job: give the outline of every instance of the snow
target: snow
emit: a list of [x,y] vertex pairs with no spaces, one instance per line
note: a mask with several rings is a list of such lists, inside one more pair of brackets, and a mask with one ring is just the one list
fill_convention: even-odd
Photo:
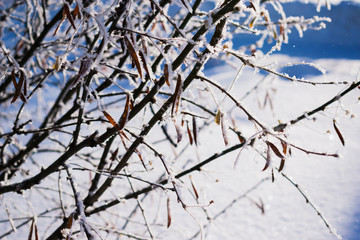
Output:
[[[215,202],[204,208],[191,207],[187,209],[192,215],[188,214],[176,200],[176,196],[171,191],[164,193],[154,189],[155,194],[146,199],[142,203],[148,217],[153,220],[156,239],[190,239],[196,234],[196,239],[200,239],[198,222],[203,225],[204,239],[275,239],[279,240],[336,239],[322,221],[322,215],[343,239],[355,239],[353,231],[359,226],[358,221],[360,190],[359,138],[360,130],[357,119],[360,115],[359,93],[357,89],[337,102],[331,105],[326,110],[285,129],[289,142],[308,150],[330,153],[338,153],[342,157],[336,158],[310,155],[292,148],[292,156],[286,159],[283,175],[274,170],[275,181],[271,183],[271,167],[279,167],[279,159],[273,155],[271,165],[266,171],[262,171],[266,161],[249,146],[243,149],[234,168],[240,149],[232,152],[201,168],[201,172],[193,172],[192,178],[199,194],[199,205],[207,205],[211,201]],[[241,101],[247,109],[259,109],[258,103],[262,104],[262,111],[256,111],[256,117],[267,126],[276,126],[279,122],[286,123],[300,115],[317,107],[338,94],[340,89],[345,89],[346,85],[313,85],[299,82],[295,84],[277,77],[266,77],[259,74],[254,74],[254,70],[246,66],[238,77],[239,70],[226,66],[216,68],[206,69],[203,74],[227,89],[231,88],[231,94]],[[304,76],[308,82],[357,82],[360,69],[360,60],[336,59],[314,59],[294,57],[283,55],[271,55],[266,58],[266,62],[277,62],[278,66],[291,62],[295,68],[306,63],[323,73]],[[199,148],[185,155],[177,152],[183,162],[189,159],[189,166],[207,158],[214,153],[220,154],[225,148],[221,126],[214,124],[208,132],[201,132],[198,136]],[[17,205],[19,211],[11,215],[14,226],[20,222],[15,218],[28,215],[29,209],[24,209],[25,197],[12,193],[0,198],[1,203],[0,220],[8,219],[7,208]],[[254,133],[254,126],[240,110],[236,109],[226,117],[236,119],[237,127],[245,137],[251,137]],[[110,215],[120,210],[131,212],[134,202],[122,200],[120,206],[109,210],[109,221],[119,228],[119,215]],[[44,199],[57,197],[57,191],[54,196],[28,196],[33,202],[34,212],[39,215],[44,209]],[[190,205],[197,205],[185,187],[188,178],[183,178],[184,183],[176,179],[183,200]],[[38,229],[44,237],[52,232],[49,219],[39,217]],[[166,194],[171,197],[172,226],[166,229]],[[170,165],[174,175],[181,171],[177,158],[168,157],[166,163]],[[343,147],[333,128],[333,118],[336,122],[345,140],[345,147]],[[86,222],[96,229],[97,223],[103,221],[95,215],[86,218]],[[146,139],[152,142],[156,140],[162,135],[159,129],[154,129]],[[26,238],[28,232],[23,227],[17,234],[11,235],[7,239]],[[50,163],[54,156],[47,154],[36,159],[39,164]],[[263,104],[267,89],[273,89],[269,94],[275,108]],[[230,131],[226,134],[230,147],[240,142]],[[160,149],[165,156],[173,156],[176,150],[167,147]],[[10,223],[0,223],[0,236],[11,228]],[[119,189],[110,194],[116,197],[123,196],[124,190],[119,183]],[[144,234],[138,231],[138,222],[128,229],[138,235]],[[169,129],[174,127],[173,132],[185,130],[170,124]],[[265,148],[261,142],[254,142],[257,149]],[[248,91],[258,84],[257,90],[248,95]],[[304,193],[311,202],[306,202],[299,189]],[[256,204],[264,204],[264,214]],[[70,201],[73,197],[64,195],[65,201]],[[214,94],[218,102],[224,97]],[[224,103],[225,108],[230,103],[227,97]],[[185,145],[186,133],[180,144]],[[320,212],[321,216],[312,208],[310,203]],[[272,137],[268,140],[278,144]],[[215,219],[209,223],[207,217]],[[341,1],[331,1],[332,5]],[[240,66],[240,62],[235,62],[235,66]],[[316,4],[319,0],[310,0]],[[114,180],[114,186],[120,182]],[[84,193],[78,193],[79,198]],[[174,180],[172,173],[169,177]],[[320,0],[321,5],[326,2]],[[141,217],[134,219],[141,221]],[[298,189],[293,183],[298,184]],[[105,234],[97,229],[100,234]]]

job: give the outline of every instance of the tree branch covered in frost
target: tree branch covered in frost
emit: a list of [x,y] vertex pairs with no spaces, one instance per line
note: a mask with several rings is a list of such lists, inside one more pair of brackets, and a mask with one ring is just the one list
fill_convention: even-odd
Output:
[[[321,67],[311,63],[288,63],[281,65],[270,61],[272,53],[280,51],[282,45],[290,42],[289,33],[295,28],[301,37],[307,31],[324,29],[330,19],[316,16],[306,19],[302,16],[287,16],[282,6],[283,1],[248,1],[232,0],[214,1],[186,0],[182,1],[156,0],[143,1],[93,0],[36,1],[28,0],[0,2],[0,100],[1,108],[0,123],[0,194],[2,200],[10,199],[13,192],[29,196],[30,202],[44,202],[44,206],[38,206],[38,217],[51,219],[43,227],[38,225],[40,236],[47,239],[73,238],[77,232],[84,231],[88,239],[113,238],[119,234],[137,239],[154,239],[175,221],[169,201],[173,198],[197,222],[193,209],[214,207],[211,199],[201,198],[201,189],[209,183],[203,181],[198,189],[193,180],[189,182],[180,178],[195,173],[206,175],[203,169],[227,154],[245,148],[267,153],[265,167],[261,166],[265,174],[273,171],[271,155],[277,155],[282,170],[286,159],[291,157],[290,148],[307,153],[328,156],[336,155],[306,149],[287,141],[288,127],[322,111],[360,85],[352,80],[316,82],[289,76],[279,71],[281,67],[307,65],[325,73]],[[319,107],[290,121],[271,128],[268,119],[261,119],[258,114],[264,108],[246,107],[242,100],[258,91],[259,83],[240,99],[235,93],[244,69],[249,67],[291,81],[316,85],[346,85],[346,89]],[[206,76],[203,71],[209,60],[215,60],[219,63],[238,65],[238,74],[228,88]],[[18,232],[26,233],[28,224],[36,217],[7,205],[7,219],[0,222],[11,227],[2,236],[17,237]],[[233,43],[247,33],[258,37],[253,43],[234,48]],[[223,137],[219,150],[208,148],[206,139]],[[240,127],[244,117],[252,125],[251,134],[244,134]],[[206,226],[249,192],[233,200],[231,204],[201,226]],[[344,139],[333,118],[334,129],[344,145]],[[57,177],[65,170],[70,184]],[[152,210],[153,199],[157,199],[159,206],[156,213]],[[182,234],[192,236],[198,232],[198,227]],[[268,87],[264,107],[268,101],[272,104]],[[221,131],[221,136],[210,135],[211,130]],[[161,218],[167,214],[167,223]],[[80,225],[72,224],[78,218]],[[265,44],[270,45],[270,50],[266,50]],[[257,184],[250,191],[257,191]],[[167,207],[161,205],[166,199]],[[140,209],[141,217],[136,214]],[[326,224],[331,231],[336,232]]]

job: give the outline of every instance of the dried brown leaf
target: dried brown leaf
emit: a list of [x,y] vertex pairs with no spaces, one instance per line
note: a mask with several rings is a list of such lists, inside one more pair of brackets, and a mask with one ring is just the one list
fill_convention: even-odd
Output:
[[74,20],[75,19],[76,19],[77,16],[79,20],[80,18],[81,20],[81,13],[80,13],[78,5],[76,4],[75,8],[72,15]]
[[268,141],[266,141],[266,143],[272,150],[280,159],[283,159],[284,157],[280,152],[278,148],[272,143]]
[[56,35],[58,30],[63,22],[66,18],[66,15],[63,9],[62,18],[59,23],[54,32],[53,36],[55,36]]
[[266,163],[262,171],[265,171],[270,165],[271,159],[270,148],[268,144],[267,146],[267,150]]
[[193,115],[192,120],[193,136],[194,141],[195,145],[198,145],[197,136],[197,128],[196,119]]
[[142,76],[142,72],[140,62],[134,47],[132,43],[130,41],[126,35],[124,38],[124,40],[125,44],[130,55],[139,73],[141,79],[143,78]]
[[333,125],[336,132],[343,146],[345,146],[345,142],[343,137],[341,133],[336,124],[335,118],[333,121]]
[[165,63],[164,66],[164,76],[166,84],[170,87],[169,74],[169,67],[167,63]]
[[[74,221],[74,213],[73,213],[69,216],[67,224],[67,229],[71,229]],[[71,240],[71,234],[67,234],[66,239],[67,240]]]
[[254,17],[250,23],[249,26],[251,28],[253,28],[254,24],[256,20],[256,17]]
[[218,109],[216,114],[215,117],[215,123],[219,125],[220,125],[221,117],[221,113],[220,109]]
[[187,124],[187,131],[189,138],[189,142],[191,146],[193,144],[193,140],[190,129],[188,123]]
[[280,173],[283,169],[285,164],[285,158],[281,159],[280,165],[278,170]]
[[121,130],[120,126],[118,125],[111,115],[104,110],[103,113],[104,115],[113,126],[114,127],[119,131]]
[[36,223],[34,224],[35,236],[35,240],[39,240],[38,230],[37,227]]
[[288,144],[284,141],[281,140],[281,144],[283,149],[283,152],[286,156],[287,150],[287,148]]
[[[16,87],[13,99],[12,99],[11,103],[15,102],[20,95],[20,97],[25,103],[26,100],[24,96],[23,96],[21,91],[25,77],[25,73],[24,75],[23,71],[20,71],[20,77],[19,81],[16,85]],[[15,83],[16,81],[15,74],[12,74],[12,80],[14,84],[14,77],[15,79]],[[15,87],[15,84],[14,85]]]
[[196,199],[200,198],[199,197],[198,193],[196,189],[193,181],[191,175],[189,176],[191,184],[191,185],[193,189]]
[[148,171],[148,170],[144,161],[140,152],[140,150],[139,152],[136,148],[135,151],[139,158],[145,170]]
[[31,224],[29,233],[28,238],[28,240],[31,240],[32,238],[33,232],[33,228],[35,220],[34,218]]
[[141,60],[142,60],[143,66],[147,74],[146,76],[145,74],[145,78],[148,80],[149,80],[153,81],[152,76],[151,68],[148,67],[145,57],[144,53],[141,51],[139,51],[139,55]]
[[172,221],[171,217],[170,204],[170,199],[168,196],[167,201],[167,228],[169,228],[171,224],[171,219]]
[[70,10],[68,4],[64,4],[63,12],[65,12],[66,17],[69,21],[74,29],[76,30],[76,27],[73,21],[73,18],[70,12]]
[[127,97],[126,102],[123,113],[121,117],[119,125],[120,129],[120,130],[124,128],[125,125],[128,120],[128,115],[130,108],[130,95],[131,94],[127,93]]
[[180,98],[182,90],[182,83],[181,76],[179,73],[177,80],[176,88],[175,89],[173,103],[171,111],[171,116],[172,116],[178,112],[178,110],[180,102]]
[[177,143],[179,143],[181,141],[182,137],[182,132],[180,127],[176,122],[174,118],[173,121],[176,131],[177,135]]
[[115,148],[117,149],[111,154],[110,160],[113,161],[116,159],[118,152],[119,148]]

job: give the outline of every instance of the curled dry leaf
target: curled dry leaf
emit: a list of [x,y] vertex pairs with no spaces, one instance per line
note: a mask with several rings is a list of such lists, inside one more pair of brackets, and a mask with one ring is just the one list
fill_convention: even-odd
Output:
[[[22,91],[23,86],[26,78],[25,74],[21,69],[20,74],[20,78],[18,84],[16,81],[15,70],[13,69],[11,76],[12,80],[15,90],[14,96],[11,102],[12,103],[16,101],[19,96],[23,102],[26,102],[26,99]],[[26,86],[24,86],[24,92],[26,92]]]
[[194,184],[192,178],[191,174],[189,177],[191,184],[192,187],[196,198],[197,200],[199,197],[199,196]]
[[135,149],[135,152],[138,156],[145,170],[148,171],[148,170],[145,163],[139,150]]
[[170,199],[168,196],[167,201],[167,228],[169,228],[171,224],[171,218],[170,203]]
[[81,14],[79,10],[79,6],[76,4],[75,8],[72,15],[74,20],[75,19],[76,19],[77,16],[79,20],[80,18],[81,20]]
[[35,240],[39,240],[38,230],[37,227],[36,223],[34,223],[35,239]]
[[283,159],[285,158],[281,159],[280,165],[278,170],[280,173],[283,169],[285,164],[285,159]]
[[285,158],[284,157],[280,152],[278,148],[272,143],[268,141],[266,141],[266,143],[272,150],[276,155],[277,156],[281,159]]
[[140,50],[139,51],[139,55],[142,61],[143,65],[144,68],[147,74],[145,76],[146,79],[149,80],[153,81],[152,76],[151,68],[148,67],[144,53]]
[[176,130],[177,136],[177,143],[178,143],[180,142],[182,138],[182,134],[181,127],[177,124],[175,119],[173,119],[173,122]]
[[31,240],[32,238],[33,232],[33,228],[35,220],[34,218],[31,224],[29,233],[28,238],[28,240]]
[[72,27],[75,29],[76,29],[75,24],[74,24],[72,15],[71,15],[69,7],[67,3],[65,3],[63,9],[62,16],[62,20],[61,18],[60,22],[54,32],[53,36],[55,36],[57,34],[58,30],[63,22],[64,22],[64,21],[67,17],[69,21],[70,22]]
[[[69,216],[67,226],[67,229],[71,230],[74,220],[74,213],[73,213]],[[71,232],[70,230],[67,234],[66,239],[67,240],[71,240]]]
[[193,115],[192,120],[193,136],[194,141],[195,145],[198,145],[197,136],[197,130],[196,119]]
[[65,12],[66,17],[69,21],[70,22],[72,27],[76,30],[76,27],[73,21],[73,18],[70,12],[70,10],[68,4],[65,3],[64,5],[63,12],[63,16]]
[[345,142],[343,137],[341,133],[336,124],[335,118],[333,121],[333,126],[341,142],[343,146],[345,146]]
[[119,148],[115,148],[117,149],[111,154],[110,160],[113,161],[116,159],[118,152]]
[[189,142],[191,146],[193,144],[193,140],[190,129],[188,123],[187,124],[187,130],[189,138]]
[[142,76],[142,72],[140,62],[134,47],[130,40],[129,40],[127,36],[125,36],[124,39],[125,44],[128,51],[139,73],[141,79],[143,78]]
[[130,109],[131,101],[131,97],[129,93],[127,93],[127,97],[123,113],[121,117],[119,125],[120,129],[123,129],[125,125],[128,120],[128,116]]
[[220,125],[221,117],[221,113],[220,109],[218,109],[216,114],[215,117],[215,123],[219,125]]
[[122,129],[120,127],[109,113],[106,112],[108,111],[103,110],[105,111],[102,111],[104,115],[113,126],[114,127],[119,131]]
[[164,65],[164,76],[166,84],[170,87],[170,83],[169,78],[170,78],[169,73],[169,66],[166,62]]
[[283,154],[285,154],[286,156],[288,145],[285,141],[281,140],[281,144],[283,149]]
[[174,96],[171,112],[171,116],[172,116],[178,112],[178,110],[180,102],[180,98],[182,90],[182,83],[181,76],[179,73],[177,80],[177,82],[174,94],[173,96]]
[[267,147],[267,155],[265,161],[266,159],[266,163],[262,171],[265,171],[270,165],[271,159],[270,148],[268,144]]

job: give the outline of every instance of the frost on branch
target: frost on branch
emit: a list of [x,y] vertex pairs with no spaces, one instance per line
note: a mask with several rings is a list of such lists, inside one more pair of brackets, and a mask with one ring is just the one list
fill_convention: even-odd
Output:
[[[281,177],[293,184],[286,174],[295,154],[338,158],[336,149],[323,149],[295,141],[297,128],[310,129],[320,115],[334,120],[347,115],[346,105],[341,101],[360,85],[351,79],[327,80],[325,69],[315,63],[274,61],[273,53],[281,53],[282,44],[291,44],[291,32],[296,31],[301,37],[314,30],[324,30],[330,19],[322,16],[303,17],[300,8],[298,16],[289,16],[282,5],[287,1],[232,0],[214,1],[188,0],[180,1],[156,0],[142,1],[94,0],[34,1],[26,0],[0,2],[0,105],[0,194],[6,210],[1,219],[2,229],[8,228],[0,237],[18,238],[29,234],[27,225],[41,237],[52,239],[66,238],[111,239],[120,236],[137,239],[152,239],[165,233],[167,238],[176,239],[176,229],[181,225],[180,240],[207,233],[207,229],[239,200],[251,199],[250,194],[265,194],[258,187],[272,178],[276,180]],[[304,111],[294,107],[289,114],[278,96],[284,93],[282,82],[293,82],[291,91],[297,92],[297,87],[334,87],[338,93],[323,102],[315,102]],[[217,188],[228,174],[222,174],[236,164],[235,173],[248,162],[256,173],[246,179],[246,184],[255,183],[249,188],[239,188],[240,197],[222,190],[242,181],[230,179],[226,187]],[[300,65],[307,65],[321,72],[325,80],[302,79],[282,72],[284,68],[295,68]],[[341,122],[327,121],[342,145],[349,142]],[[335,235],[335,231],[319,209],[313,206],[314,212]],[[267,202],[253,200],[251,207],[259,207],[264,214]],[[250,43],[243,43],[243,36],[254,36]],[[292,185],[308,200],[297,184]],[[228,78],[232,71],[229,66],[233,67],[237,73]],[[263,180],[250,182],[260,175]],[[22,203],[32,209],[24,211]],[[222,208],[225,201],[231,203]]]

